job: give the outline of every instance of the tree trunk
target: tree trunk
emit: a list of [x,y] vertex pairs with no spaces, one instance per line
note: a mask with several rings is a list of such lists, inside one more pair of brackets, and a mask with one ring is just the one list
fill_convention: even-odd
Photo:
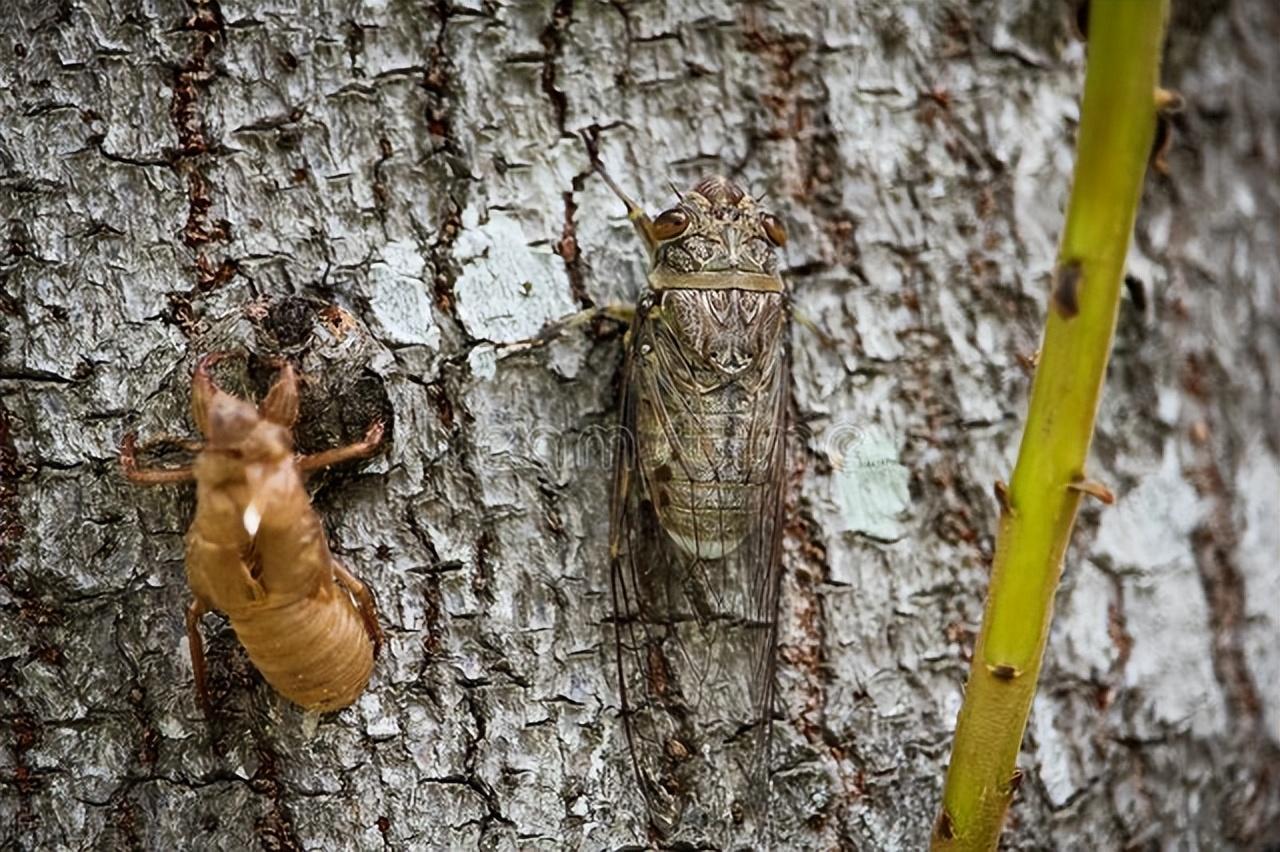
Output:
[[[651,212],[706,172],[730,172],[787,222],[795,308],[836,340],[793,329],[796,434],[787,532],[770,818],[777,847],[920,849],[929,835],[987,578],[997,514],[992,485],[1014,461],[1069,178],[1084,59],[1069,3],[634,3],[380,2],[232,0],[20,0],[0,20],[0,190],[6,239],[0,253],[0,742],[0,846],[7,848],[609,848],[649,842],[618,715],[607,563],[609,457],[622,335],[602,322],[520,355],[500,349],[583,307],[635,300],[643,285],[643,255],[617,202],[591,168],[587,145]],[[1176,1],[1164,77],[1188,99],[1146,190],[1090,472],[1118,492],[1118,505],[1084,511],[1071,549],[1006,841],[1011,848],[1259,848],[1280,842],[1280,502],[1280,191],[1280,10],[1269,0]],[[336,553],[375,590],[390,641],[360,702],[315,724],[261,682],[223,620],[205,618],[216,715],[207,725],[196,706],[183,623],[182,535],[194,509],[190,487],[132,488],[118,473],[121,435],[192,437],[188,375],[197,356],[218,349],[253,353],[226,382],[247,395],[265,389],[268,356],[286,354],[307,374],[299,448],[314,451],[357,437],[375,416],[390,422],[389,449],[375,460],[318,475],[311,485]]]

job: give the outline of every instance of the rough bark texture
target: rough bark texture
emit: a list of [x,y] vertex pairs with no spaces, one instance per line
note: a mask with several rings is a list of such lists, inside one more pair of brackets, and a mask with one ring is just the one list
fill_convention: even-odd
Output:
[[[798,309],[838,339],[834,348],[794,330],[797,435],[787,546],[772,821],[778,846],[920,848],[929,833],[985,584],[997,514],[990,486],[1012,468],[1068,180],[1084,55],[1065,2],[670,3],[197,0],[20,0],[0,17],[0,554],[0,846],[24,848],[610,848],[646,840],[619,722],[608,618],[605,509],[620,337],[603,325],[534,353],[501,358],[493,344],[517,340],[581,306],[633,299],[643,281],[642,255],[615,200],[591,171],[582,133],[651,211],[704,172],[723,169],[765,194],[793,234],[787,258]],[[1012,848],[1257,848],[1280,842],[1280,250],[1280,12],[1271,0],[1176,2],[1164,78],[1187,97],[1162,174],[1149,180],[1090,472],[1119,492],[1117,507],[1085,510],[1071,551],[1006,843]],[[182,534],[193,512],[190,488],[134,489],[120,479],[115,456],[123,432],[190,435],[188,374],[197,354],[227,348],[293,356],[309,376],[300,441],[308,451],[357,437],[373,415],[391,419],[390,450],[373,462],[320,475],[312,487],[336,551],[376,590],[391,642],[357,706],[312,724],[260,681],[222,622],[206,618],[219,720],[209,728],[197,714],[183,629]],[[268,370],[256,360],[229,384],[260,393]]]

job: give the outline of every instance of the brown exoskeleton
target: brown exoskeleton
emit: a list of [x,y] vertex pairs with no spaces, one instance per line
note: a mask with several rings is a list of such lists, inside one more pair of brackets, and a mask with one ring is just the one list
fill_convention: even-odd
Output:
[[224,612],[255,666],[279,693],[309,711],[327,712],[351,705],[365,688],[383,638],[370,591],[334,558],[302,481],[303,472],[372,454],[381,442],[384,427],[375,421],[359,443],[307,456],[294,454],[292,429],[299,412],[298,376],[287,362],[259,407],[220,390],[208,369],[226,354],[216,352],[201,359],[193,376],[192,409],[195,422],[207,440],[190,468],[138,469],[133,434],[125,436],[120,456],[126,478],[142,485],[196,480],[198,505],[186,538],[186,571],[194,598],[187,611],[186,624],[197,691],[206,718],[211,716],[199,619],[211,608]]

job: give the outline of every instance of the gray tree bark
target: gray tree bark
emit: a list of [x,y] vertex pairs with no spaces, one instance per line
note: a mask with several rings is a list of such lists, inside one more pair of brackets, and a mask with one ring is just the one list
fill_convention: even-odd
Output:
[[[643,284],[643,258],[617,202],[590,169],[584,133],[619,180],[655,212],[706,171],[733,173],[789,223],[788,267],[797,307],[839,342],[794,330],[796,408],[808,426],[793,456],[771,805],[777,847],[912,849],[926,844],[984,593],[997,513],[990,486],[1013,465],[1069,178],[1084,57],[1065,2],[732,3],[266,0],[20,0],[0,18],[0,317],[0,846],[7,848],[610,848],[648,842],[618,718],[606,563],[608,450],[621,338],[606,327],[568,335],[542,351],[509,357],[500,348],[581,307],[634,299]],[[1164,78],[1187,97],[1161,174],[1149,178],[1090,472],[1119,492],[1117,507],[1085,510],[1071,549],[1006,841],[1010,848],[1260,848],[1280,842],[1280,257],[1280,12],[1270,0],[1176,1]],[[222,621],[206,618],[218,721],[206,726],[195,704],[183,623],[182,535],[194,508],[191,488],[133,489],[118,474],[116,452],[125,431],[190,436],[189,373],[196,356],[220,348],[290,356],[308,373],[300,445],[308,451],[357,437],[373,416],[387,416],[393,433],[384,456],[317,477],[314,496],[337,552],[376,591],[390,641],[359,704],[313,725],[261,682]],[[261,393],[267,369],[253,361],[236,389]]]

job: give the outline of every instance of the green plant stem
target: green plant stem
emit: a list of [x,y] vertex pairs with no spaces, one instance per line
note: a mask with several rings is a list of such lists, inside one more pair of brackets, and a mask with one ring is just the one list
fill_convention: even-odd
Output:
[[1083,491],[1109,498],[1108,491],[1085,480],[1084,469],[1115,326],[1124,264],[1154,133],[1158,71],[1168,0],[1112,0],[1092,3],[1084,98],[1079,129],[1076,168],[1027,422],[1011,484],[996,491],[1003,504],[988,599],[959,718],[940,812],[932,833],[934,850],[994,850],[1010,800],[1021,776],[1014,768],[1034,695],[1064,556]]

